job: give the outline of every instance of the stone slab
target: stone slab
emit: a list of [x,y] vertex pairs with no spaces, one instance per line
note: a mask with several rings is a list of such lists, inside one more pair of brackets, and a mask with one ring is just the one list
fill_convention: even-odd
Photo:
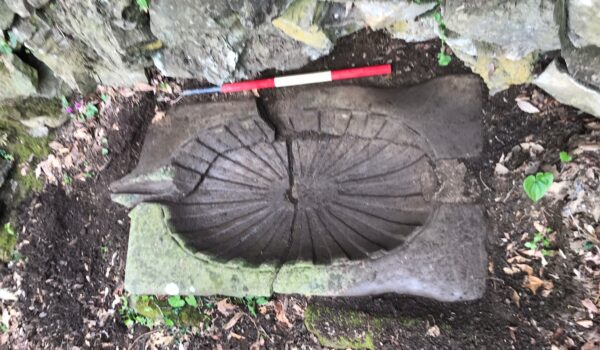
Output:
[[276,292],[327,295],[358,295],[391,292],[415,294],[446,300],[474,299],[482,293],[485,283],[484,220],[471,185],[462,158],[476,157],[481,149],[481,85],[473,76],[450,76],[405,89],[381,89],[352,86],[322,87],[281,90],[256,106],[254,99],[221,103],[182,105],[169,112],[160,125],[154,123],[148,132],[138,167],[127,177],[111,185],[115,200],[130,206],[138,205],[132,213],[132,228],[126,278],[128,288],[135,293],[186,293],[240,295],[261,295]]
[[579,82],[569,75],[565,67],[559,62],[555,60],[547,67],[541,75],[534,80],[534,84],[538,86],[562,103],[573,106],[593,115],[600,118],[600,91],[591,88]]
[[444,301],[472,300],[481,297],[485,291],[487,261],[484,245],[486,226],[481,209],[475,204],[442,205],[428,227],[421,232],[408,248],[403,248],[369,262],[360,261],[337,263],[327,266],[303,262],[288,264],[278,267],[273,265],[249,266],[240,261],[220,262],[200,253],[193,253],[185,249],[180,239],[170,231],[167,222],[167,211],[161,205],[144,203],[136,207],[131,213],[131,226],[126,269],[125,288],[133,294],[229,295],[239,297],[248,295],[265,296],[275,293],[296,293],[308,295],[351,296],[378,294],[390,292],[424,296]]

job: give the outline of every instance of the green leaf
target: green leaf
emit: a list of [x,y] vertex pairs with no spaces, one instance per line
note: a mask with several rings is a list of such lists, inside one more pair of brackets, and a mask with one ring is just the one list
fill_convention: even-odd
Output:
[[540,233],[539,232],[535,234],[534,237],[533,241],[534,243],[538,243],[544,239],[544,236]]
[[107,102],[109,99],[109,95],[105,94],[103,94],[102,93],[101,98],[103,102]]
[[12,53],[12,49],[10,46],[4,39],[0,38],[0,53],[3,54],[10,54]]
[[61,96],[61,102],[63,109],[67,109],[69,107],[69,103],[66,97],[64,96],[65,95]]
[[124,320],[124,324],[129,328],[133,326],[134,325],[134,321],[131,319],[128,318]]
[[559,154],[560,159],[561,163],[567,163],[571,161],[572,161],[572,157],[569,153],[565,151],[561,151]]
[[537,249],[537,245],[533,242],[526,242],[524,245],[526,248],[534,250]]
[[590,241],[586,241],[583,245],[583,249],[587,251],[592,250],[594,246],[592,242]]
[[168,328],[174,327],[174,321],[172,319],[168,318],[164,318],[164,322],[165,326],[170,327]]
[[87,118],[91,118],[95,116],[98,112],[98,108],[93,104],[92,103],[88,103],[85,107],[84,113]]
[[442,24],[443,22],[441,13],[438,11],[439,12],[435,12],[433,16],[435,21],[439,24]]
[[196,307],[198,306],[197,301],[195,297],[191,295],[187,296],[186,296],[184,300],[185,300],[185,304],[186,302],[189,306]]
[[444,53],[445,52],[440,52],[437,54],[438,64],[441,66],[447,66],[451,62],[452,58],[451,56]]
[[140,9],[141,10],[147,12],[149,8],[148,0],[136,0],[137,4]]
[[546,172],[538,172],[535,176],[531,175],[527,176],[523,183],[523,187],[525,192],[530,199],[534,202],[538,202],[545,194],[548,190],[552,184],[554,179],[552,173]]
[[186,302],[179,296],[172,296],[167,299],[169,305],[174,308],[180,308],[184,306]]
[[4,230],[9,234],[14,236],[15,234],[14,230],[10,222],[7,222],[4,226]]
[[109,154],[109,150],[106,148],[102,148],[101,153],[103,156],[107,156]]
[[268,303],[268,298],[264,297],[257,297],[256,300],[256,304],[260,306],[265,305]]

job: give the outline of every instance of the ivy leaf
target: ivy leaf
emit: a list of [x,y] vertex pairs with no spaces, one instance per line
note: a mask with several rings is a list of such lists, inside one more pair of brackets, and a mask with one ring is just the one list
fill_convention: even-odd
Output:
[[445,52],[440,52],[437,54],[438,64],[441,66],[447,66],[451,62],[452,58],[451,56],[444,53]]
[[552,184],[554,179],[552,173],[546,172],[539,172],[535,175],[530,175],[525,179],[523,183],[523,187],[528,197],[534,202],[538,202],[545,194],[548,190]]
[[537,245],[533,242],[526,242],[524,245],[526,248],[534,250],[537,249]]
[[87,118],[91,118],[95,116],[98,112],[98,108],[93,104],[92,103],[88,103],[85,107],[84,113],[86,117]]
[[191,295],[184,297],[185,303],[192,307],[196,307],[198,306],[196,298],[192,295]]
[[256,300],[256,304],[260,306],[265,305],[268,303],[268,299],[265,297],[257,297]]
[[136,0],[138,6],[142,11],[147,12],[149,8],[148,0]]
[[186,302],[179,296],[172,296],[167,299],[169,305],[174,308],[180,308],[184,306]]
[[560,160],[562,164],[567,163],[571,161],[572,161],[572,157],[569,153],[565,151],[561,151],[559,154]]

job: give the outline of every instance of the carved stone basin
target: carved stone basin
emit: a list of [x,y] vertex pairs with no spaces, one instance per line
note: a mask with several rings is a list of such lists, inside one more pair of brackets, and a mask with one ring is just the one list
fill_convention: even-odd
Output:
[[[159,204],[165,217],[165,229],[185,251],[205,264],[195,265],[199,276],[213,263],[220,270],[237,266],[236,284],[246,269],[257,271],[266,267],[273,268],[274,278],[268,280],[272,292],[283,270],[305,266],[364,270],[365,266],[377,273],[356,279],[333,294],[366,294],[390,291],[426,294],[413,291],[410,281],[430,281],[431,276],[419,276],[419,264],[425,262],[455,276],[468,276],[468,282],[457,280],[462,298],[472,298],[484,291],[485,255],[482,238],[485,231],[480,211],[475,204],[476,194],[467,192],[465,167],[459,159],[476,156],[481,148],[479,82],[469,77],[441,78],[408,90],[338,87],[288,90],[268,100],[258,109],[254,100],[196,105],[182,105],[169,112],[163,122],[150,126],[140,161],[134,172],[111,186],[115,200],[132,207],[142,202]],[[151,235],[136,231],[133,222],[127,271],[134,269],[141,252],[133,237],[147,242]],[[332,294],[331,289],[316,286],[308,292],[312,294]],[[285,291],[293,282],[287,281],[279,292],[303,292],[302,287]],[[166,243],[163,239],[149,248],[157,254]],[[139,272],[127,272],[125,284],[140,286],[128,276]],[[237,294],[227,287],[214,291],[223,294]],[[475,251],[464,254],[465,244],[474,246]],[[148,292],[147,287],[134,292]],[[452,218],[453,210],[460,217]],[[432,243],[432,239],[446,244]]]

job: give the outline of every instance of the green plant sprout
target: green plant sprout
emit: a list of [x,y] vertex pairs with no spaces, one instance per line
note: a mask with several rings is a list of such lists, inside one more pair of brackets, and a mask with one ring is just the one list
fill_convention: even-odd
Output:
[[3,149],[0,149],[0,158],[4,159],[10,162],[12,162],[14,159],[14,157],[9,153]]
[[[446,54],[444,49],[447,41],[446,30],[446,26],[444,22],[440,11],[439,10],[434,13],[434,19],[438,25],[439,33],[438,35],[440,39],[442,44],[440,48],[440,52],[437,54],[438,64],[441,66],[446,66],[450,64],[452,57]],[[438,6],[439,8],[439,1]]]
[[571,162],[573,158],[572,157],[569,153],[565,151],[561,151],[559,154],[559,156],[561,163],[565,164],[566,163]]
[[535,175],[530,175],[526,177],[523,183],[523,187],[525,192],[530,199],[534,202],[538,202],[545,194],[548,190],[552,184],[554,179],[552,173],[546,172],[539,172]]
[[[543,256],[548,256],[552,255],[549,249],[551,247],[551,243],[544,233],[537,232],[534,236],[532,240],[525,243],[524,246],[529,249],[533,250],[537,250],[541,252]],[[552,229],[546,227],[546,233],[552,232]]]
[[260,306],[264,305],[268,303],[268,298],[264,297],[247,296],[245,297],[244,297],[242,301],[244,305],[245,305],[249,312],[253,317],[257,317],[256,309],[256,305]]
[[13,228],[11,223],[9,222],[7,222],[3,227],[5,232],[7,232],[9,234],[14,236],[15,234],[15,232]]

